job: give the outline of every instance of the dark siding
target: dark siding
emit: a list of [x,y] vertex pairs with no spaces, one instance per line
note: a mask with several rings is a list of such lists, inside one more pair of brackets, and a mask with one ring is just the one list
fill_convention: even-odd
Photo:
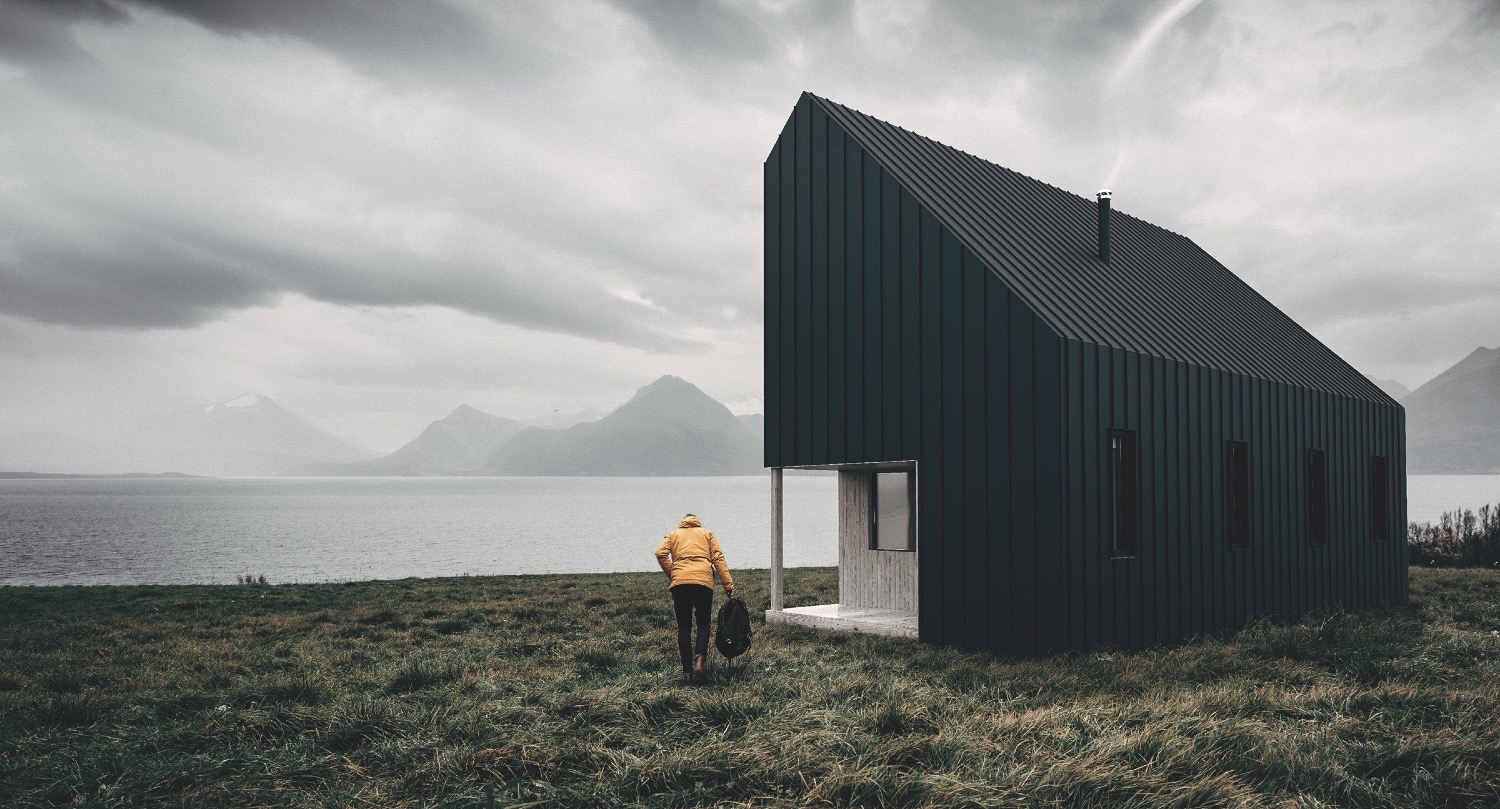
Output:
[[[1062,336],[972,250],[968,238],[1005,241],[1006,232],[961,235],[836,119],[803,100],[765,164],[766,464],[783,466],[917,460],[920,630],[924,640],[1021,653],[1103,645],[1136,647],[1239,626],[1256,615],[1294,615],[1339,604],[1358,606],[1405,598],[1403,414],[1398,406]],[[1104,440],[1111,427],[1136,430],[1141,468],[1140,540],[1135,558],[1110,559],[1101,487]],[[1248,441],[1252,474],[1252,542],[1246,551],[1230,551],[1223,523],[1224,441]],[[1302,500],[1304,450],[1312,445],[1328,451],[1329,543],[1308,545]],[[1391,541],[1374,543],[1368,501],[1369,457],[1378,453],[1390,459]],[[1003,181],[974,175],[965,181],[978,187]]]
[[899,451],[903,458],[916,458],[920,445],[919,438],[923,423],[921,415],[921,316],[924,310],[921,306],[921,255],[922,249],[920,208],[914,198],[903,190],[900,196],[901,203],[900,278],[902,309],[901,368],[902,431]]
[[826,463],[828,456],[828,379],[830,348],[828,344],[830,323],[829,310],[828,231],[829,185],[830,169],[827,150],[827,115],[815,104],[811,115],[810,212],[811,224],[810,311],[811,327],[810,410],[810,444],[807,455],[817,463]]
[[773,417],[769,405],[781,400],[779,375],[783,334],[780,321],[780,263],[779,259],[780,229],[779,197],[781,148],[779,143],[771,152],[764,166],[764,249],[763,322],[764,342],[763,359],[764,387],[763,396],[768,408],[764,419],[763,462],[766,466],[774,465],[773,460],[783,457],[779,446],[781,420]]
[[[971,594],[987,591],[995,570],[988,516],[986,440],[987,423],[986,305],[986,274],[970,254],[964,253],[961,267],[962,373],[958,381],[962,415],[961,478],[946,483],[952,487],[960,481],[962,494],[960,531],[947,546],[964,564],[954,565],[959,592]],[[966,646],[988,645],[988,638],[979,637],[996,619],[993,601],[971,597],[953,605],[978,619],[968,627],[960,642]],[[997,522],[996,533],[1003,531]]]
[[[1064,579],[1069,607],[1083,610],[1082,625],[1065,633],[1075,648],[1109,645],[1128,647],[1175,641],[1200,633],[1238,628],[1257,616],[1291,617],[1336,606],[1365,607],[1406,599],[1406,572],[1400,528],[1405,522],[1401,411],[1395,407],[1067,340],[1063,349],[1065,458],[1083,468],[1066,470],[1066,508],[1072,542],[1081,544],[1082,563]],[[1109,559],[1109,539],[1102,523],[1100,446],[1110,426],[1139,430],[1142,470],[1142,539],[1137,559]],[[1249,443],[1251,475],[1251,545],[1246,551],[1230,550],[1223,515],[1225,441],[1232,439]],[[1320,547],[1309,544],[1305,518],[1305,450],[1313,446],[1328,451],[1329,543]],[[1374,542],[1369,501],[1370,455],[1386,455],[1391,496],[1390,542]],[[1104,605],[1100,631],[1091,630],[1094,598]]]
[[[986,422],[995,427],[985,432],[986,495],[991,519],[996,526],[1010,526],[1014,500],[1011,488],[1010,382],[1009,321],[1010,296],[998,279],[986,278],[985,311],[986,323],[984,349],[986,386],[985,390]],[[996,579],[987,634],[989,647],[999,649],[1014,649],[1015,621],[1011,620],[1021,597],[1010,580],[1016,575],[1014,531],[997,529],[987,536],[985,565],[987,569],[999,571],[1001,578]]]
[[880,363],[882,384],[879,395],[882,411],[882,419],[879,437],[881,459],[899,460],[905,458],[901,451],[902,381],[902,341],[904,306],[900,284],[900,248],[902,235],[898,185],[882,172],[880,202],[880,280],[881,296]]
[[[1063,341],[1037,319],[1025,316],[1024,304],[1007,293],[1011,306],[1021,319],[1029,321],[1032,333],[1030,359],[1034,452],[1030,471],[1036,482],[1032,492],[1034,506],[1025,510],[1027,523],[1018,525],[1015,535],[1021,544],[1034,547],[1033,578],[1036,588],[1036,649],[1044,652],[1070,648],[1067,638],[1066,604],[1068,599],[1065,544],[1067,536],[1059,530],[1064,506],[1063,436],[1064,396]],[[1004,288],[997,278],[990,276],[991,287]]]
[[848,235],[846,231],[845,135],[836,126],[828,132],[828,275],[828,332],[829,336],[827,369],[829,398],[828,431],[828,457],[846,457],[847,386],[846,367],[847,324],[845,319],[847,270],[846,265]]
[[[783,133],[779,146],[781,171],[778,210],[780,217],[777,277],[780,302],[776,315],[780,328],[778,339],[781,360],[778,364],[778,402],[792,403],[797,393],[795,369],[797,349],[795,322],[795,225],[798,213],[795,196],[796,177],[795,164],[795,121]],[[776,407],[774,415],[779,424],[778,432],[780,457],[792,457],[795,453],[795,438],[794,434],[795,408],[789,407]],[[804,106],[799,101],[797,117],[800,121],[805,119]],[[773,416],[772,409],[767,405],[767,421]]]
[[882,228],[881,215],[882,173],[873,158],[861,149],[863,160],[863,234],[864,248],[862,281],[864,301],[864,456],[861,460],[885,460],[883,440],[883,414],[889,403],[884,399],[882,353],[885,324],[882,315],[883,284],[881,271],[882,261]]
[[812,412],[811,408],[812,346],[812,249],[811,140],[811,108],[808,113],[801,115],[795,133],[795,171],[794,190],[796,217],[794,225],[795,262],[793,276],[794,301],[793,312],[795,350],[793,356],[794,381],[791,389],[798,393],[794,400],[792,429],[794,452],[800,457],[812,457],[811,448]]
[[1170,594],[1176,589],[1168,586],[1168,571],[1172,556],[1166,521],[1166,460],[1168,453],[1168,434],[1165,423],[1170,401],[1167,397],[1165,364],[1160,358],[1145,358],[1149,386],[1142,385],[1149,420],[1143,418],[1143,424],[1152,441],[1145,446],[1147,455],[1143,460],[1142,480],[1146,484],[1142,491],[1146,515],[1143,547],[1147,548],[1149,580],[1146,591],[1152,605],[1150,637],[1170,640]]
[[[831,455],[830,462],[844,456],[851,462],[863,461],[867,456],[864,447],[864,424],[867,401],[864,386],[864,300],[865,295],[863,217],[863,152],[845,136],[845,291],[844,308],[846,324],[846,351],[842,365],[846,379],[846,420],[843,432],[845,455]],[[768,410],[773,406],[768,398],[766,405]],[[839,365],[839,359],[834,357],[832,364]]]
[[[919,580],[919,634],[925,638],[964,637],[968,615],[955,595],[961,592],[961,575],[964,562],[956,540],[961,538],[963,509],[963,422],[962,381],[964,373],[962,287],[963,251],[946,231],[943,238],[939,269],[941,289],[942,317],[939,323],[942,347],[941,387],[942,391],[942,431],[937,482],[940,489],[938,534],[918,539],[927,548],[936,550],[936,560],[925,554],[918,561],[924,573]],[[929,621],[927,615],[928,606],[936,606],[943,621]]]
[[[1073,594],[1073,598],[1064,600],[1068,622],[1066,643],[1071,648],[1087,648],[1089,599],[1088,575],[1089,563],[1084,547],[1085,521],[1087,506],[1082,509],[1062,509],[1067,542],[1065,561],[1067,579],[1066,592]],[[1082,359],[1081,344],[1068,341],[1064,346],[1065,355],[1060,362],[1065,376],[1065,425],[1080,425],[1083,404]],[[1085,503],[1082,498],[1075,499],[1082,489],[1084,464],[1083,448],[1078,435],[1073,431],[1064,429],[1059,436],[1064,445],[1061,453],[1065,471],[1064,502]]]
[[[768,440],[768,465],[779,466],[917,460],[920,630],[926,640],[1017,651],[1069,647],[1065,534],[1062,527],[1062,341],[837,122],[799,106],[787,132],[793,170],[767,174],[777,206],[768,206],[767,283],[782,294],[767,296],[767,348],[796,346],[768,364],[767,418],[781,427],[775,445]],[[806,167],[799,161],[806,128]]]
[[[1034,324],[1013,296],[1007,296],[1010,352],[1010,375],[1008,379],[1010,448],[1008,470],[1011,511],[1011,535],[1009,583],[1014,593],[1012,632],[1012,648],[1019,653],[1029,653],[1036,648],[1037,600],[1035,558],[1036,545],[1044,539],[1038,535],[1037,486],[1048,481],[1038,479],[1035,467],[1035,449],[1038,436],[1034,409],[1035,381],[1033,372]],[[1057,521],[1047,520],[1044,524],[1055,525]]]
[[[923,211],[921,217],[921,258],[920,323],[921,366],[919,374],[922,393],[920,439],[916,457],[920,459],[918,474],[918,509],[919,599],[928,586],[938,586],[932,574],[940,569],[942,543],[928,539],[937,536],[943,525],[944,511],[939,508],[943,465],[943,398],[940,383],[944,378],[942,317],[943,309],[941,268],[944,232],[930,213]],[[919,621],[927,621],[926,610],[938,608],[930,605],[919,614]],[[929,605],[935,604],[938,599],[928,598]]]

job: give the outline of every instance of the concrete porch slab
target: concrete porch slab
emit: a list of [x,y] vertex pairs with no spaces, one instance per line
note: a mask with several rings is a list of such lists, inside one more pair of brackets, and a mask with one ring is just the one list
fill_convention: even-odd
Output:
[[914,639],[918,638],[917,614],[900,611],[835,604],[788,608],[780,611],[768,610],[765,616],[766,623],[782,623],[832,631]]

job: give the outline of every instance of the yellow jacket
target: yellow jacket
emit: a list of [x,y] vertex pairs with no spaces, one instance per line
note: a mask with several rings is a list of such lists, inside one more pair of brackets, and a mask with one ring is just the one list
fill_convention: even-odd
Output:
[[656,557],[662,569],[671,576],[670,587],[682,584],[698,584],[713,588],[715,570],[726,589],[732,589],[734,585],[725,558],[714,534],[703,527],[697,516],[690,516],[683,519],[677,529],[666,535],[656,551]]

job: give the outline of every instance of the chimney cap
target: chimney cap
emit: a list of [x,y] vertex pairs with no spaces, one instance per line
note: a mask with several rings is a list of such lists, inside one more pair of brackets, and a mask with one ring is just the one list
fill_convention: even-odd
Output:
[[1112,198],[1112,192],[1108,189],[1102,189],[1098,191],[1096,196],[1100,198]]

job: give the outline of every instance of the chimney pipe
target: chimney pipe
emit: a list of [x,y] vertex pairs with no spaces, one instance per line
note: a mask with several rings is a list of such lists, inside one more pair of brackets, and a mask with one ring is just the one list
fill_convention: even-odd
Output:
[[1098,226],[1098,255],[1101,261],[1107,264],[1110,262],[1111,249],[1110,218],[1112,191],[1105,189],[1097,192]]

